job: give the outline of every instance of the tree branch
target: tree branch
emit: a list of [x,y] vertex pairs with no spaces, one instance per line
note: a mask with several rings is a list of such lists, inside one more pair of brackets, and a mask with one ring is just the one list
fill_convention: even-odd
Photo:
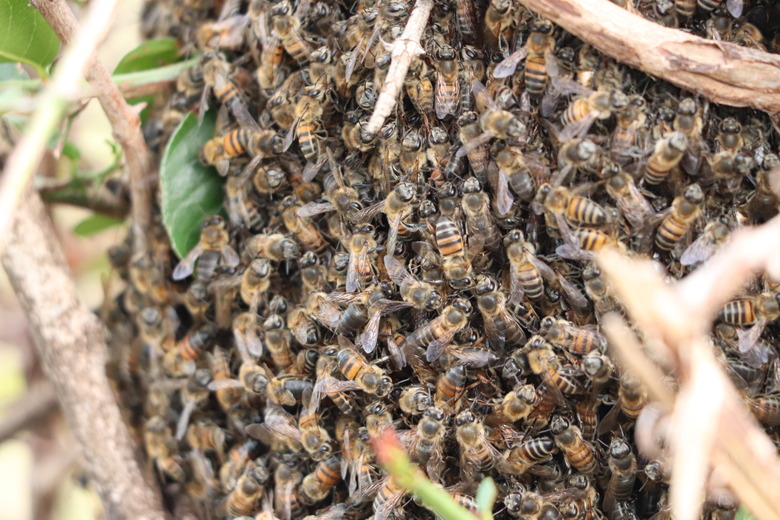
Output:
[[392,59],[385,80],[371,116],[365,127],[365,132],[372,136],[377,134],[396,104],[409,68],[414,58],[424,53],[420,41],[433,7],[433,0],[418,0],[401,35],[393,44],[391,53]]
[[54,230],[38,195],[30,191],[17,210],[17,217],[9,243],[1,259],[15,292],[30,323],[44,372],[54,387],[62,409],[83,452],[87,469],[103,501],[107,518],[126,520],[135,519],[164,520],[158,491],[143,473],[135,454],[134,446],[116,403],[104,370],[107,352],[103,328],[97,317],[78,301],[72,279]]
[[35,384],[20,399],[3,410],[3,415],[0,424],[0,443],[21,430],[26,429],[43,417],[51,410],[56,407],[56,396],[53,388],[48,382]]
[[[156,171],[142,134],[138,115],[126,102],[107,70],[95,57],[91,57],[85,70],[87,80],[94,91],[112,127],[114,137],[123,149],[128,171],[131,194],[131,210],[133,225],[134,249],[136,254],[146,254],[149,246],[146,234],[152,223],[152,189]],[[73,40],[77,41],[82,32],[87,32],[88,27],[101,35],[106,29],[98,30],[85,24],[85,29],[77,34],[78,22],[65,0],[31,0],[31,5],[40,11],[43,16],[64,43],[68,44]],[[118,0],[97,0],[90,4],[89,22],[93,13],[102,10],[112,12]],[[107,27],[106,20],[100,20],[104,22],[102,27]]]
[[715,102],[732,106],[747,106],[773,113],[780,111],[780,56],[722,41],[708,40],[677,30],[663,27],[628,11],[607,0],[519,0],[528,8],[552,21],[604,53],[619,61],[693,92],[698,92]]

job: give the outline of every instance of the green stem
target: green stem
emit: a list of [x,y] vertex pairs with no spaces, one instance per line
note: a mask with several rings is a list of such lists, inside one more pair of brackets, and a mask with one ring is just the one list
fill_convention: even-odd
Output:
[[470,511],[456,503],[448,492],[431,482],[421,471],[417,470],[407,477],[396,477],[399,484],[411,492],[422,501],[423,505],[441,517],[446,520],[475,520],[475,516]]

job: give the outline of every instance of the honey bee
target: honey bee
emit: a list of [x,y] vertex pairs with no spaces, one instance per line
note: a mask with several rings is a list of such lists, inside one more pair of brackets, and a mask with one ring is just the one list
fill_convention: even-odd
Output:
[[616,503],[628,501],[631,498],[635,481],[636,480],[637,468],[636,458],[632,452],[629,444],[624,439],[616,438],[611,441],[609,449],[608,466],[610,470],[611,474],[604,498],[604,509],[611,512]]
[[311,181],[319,168],[315,165],[317,160],[323,155],[321,141],[327,136],[321,128],[321,121],[325,111],[325,90],[318,85],[305,87],[295,107],[295,120],[288,131],[283,143],[283,149],[287,150],[295,137],[304,157],[308,162],[303,178],[305,182]]
[[266,104],[267,109],[275,123],[283,130],[289,130],[295,121],[295,113],[296,99],[292,95],[303,88],[303,79],[301,74],[290,74],[278,88],[274,92]]
[[305,505],[297,489],[303,478],[303,474],[299,471],[297,461],[293,459],[289,460],[283,460],[277,466],[274,472],[274,505],[273,510],[281,512],[282,520],[289,520],[302,517],[305,511]]
[[307,219],[300,217],[297,212],[302,208],[294,198],[288,198],[283,203],[282,219],[288,232],[292,234],[302,247],[308,251],[320,252],[325,249],[328,245],[318,228]]
[[[229,380],[231,374],[228,355],[222,348],[215,348],[212,354],[208,355],[212,374],[213,380],[210,384],[210,389],[218,382],[224,380]],[[236,407],[241,398],[242,394],[238,389],[227,386],[225,387],[219,387],[216,391],[217,400],[221,408],[225,411],[231,411]]]
[[272,165],[260,165],[252,176],[252,183],[256,192],[261,195],[270,195],[282,189],[285,184],[286,179],[286,175],[284,171]]
[[431,405],[431,398],[428,390],[422,386],[418,385],[413,385],[403,390],[398,399],[398,403],[402,411],[409,415],[418,415],[426,411]]
[[[479,181],[474,177],[470,177],[464,181],[462,190],[463,192],[461,203],[466,219],[466,223],[470,233],[476,236],[480,236],[486,247],[492,251],[496,251],[500,245],[501,239],[499,231],[492,217],[490,209],[489,196],[482,191]],[[507,184],[503,194],[504,197],[510,197]],[[511,200],[508,205],[511,207]]]
[[377,245],[374,235],[374,227],[369,224],[361,224],[353,227],[352,232],[347,243],[347,250],[349,254],[349,260],[346,275],[346,291],[351,293],[356,291],[373,277],[372,257],[374,256]]
[[496,281],[486,275],[478,275],[475,291],[477,298],[477,305],[483,318],[486,336],[491,349],[501,352],[506,346],[513,348],[525,343],[526,337],[518,321],[506,308],[506,296],[498,288]]
[[604,337],[593,328],[578,327],[567,321],[562,319],[558,319],[548,316],[543,319],[540,325],[541,329],[540,332],[544,335],[545,339],[554,345],[565,349],[574,354],[586,355],[593,351],[603,352],[606,346],[606,341]]
[[467,324],[472,308],[467,299],[457,298],[449,305],[444,308],[439,316],[416,330],[406,337],[405,345],[412,348],[421,347],[427,345],[426,358],[430,363],[435,360],[443,353],[445,348]]
[[185,472],[181,465],[177,455],[173,454],[175,446],[170,430],[164,420],[161,416],[152,416],[145,422],[144,429],[144,443],[147,455],[154,463],[160,473],[166,475],[173,480],[179,482],[183,482],[186,477]]
[[501,422],[516,422],[526,418],[530,414],[537,399],[536,389],[532,385],[526,384],[524,385],[519,385],[513,390],[505,395],[497,406],[496,415]]
[[641,382],[637,377],[630,373],[626,372],[621,376],[618,396],[620,409],[628,420],[635,421],[644,407],[647,401],[646,392],[641,384]]
[[288,311],[287,316],[287,326],[298,343],[308,346],[316,344],[319,340],[320,335],[316,324],[309,315],[309,313],[305,307],[301,306],[295,306]]
[[599,227],[606,225],[610,220],[609,214],[602,206],[587,198],[577,195],[571,190],[563,186],[552,187],[543,184],[539,191],[546,194],[544,201],[545,209],[554,214],[563,216],[567,222],[576,227],[581,225]]
[[522,200],[529,203],[537,193],[537,178],[540,178],[539,172],[546,173],[546,168],[541,163],[530,157],[526,156],[516,147],[505,146],[496,153],[494,153],[494,158],[499,170],[499,175],[504,175],[511,190]]
[[520,518],[532,520],[558,520],[563,518],[553,502],[560,493],[543,496],[538,493],[520,489],[522,492],[516,492],[508,494],[504,499],[504,504],[508,512],[512,515]]
[[780,295],[769,292],[756,296],[734,300],[726,303],[719,313],[718,318],[724,323],[731,325],[748,326],[753,325],[748,330],[736,329],[738,339],[738,346],[740,354],[746,357],[746,361],[756,364],[765,363],[768,359],[768,352],[760,346],[759,340],[763,331],[768,323],[780,317]]
[[593,123],[598,120],[606,120],[614,114],[625,109],[629,101],[627,96],[622,91],[595,91],[574,98],[559,118],[563,128],[558,137],[561,142],[566,142],[576,138],[583,138],[588,132]]
[[319,425],[320,419],[314,402],[311,396],[303,395],[304,405],[301,410],[298,426],[300,433],[300,441],[303,448],[309,453],[313,460],[318,461],[322,461],[331,456],[332,450],[329,433]]
[[238,478],[242,475],[245,467],[252,457],[252,454],[258,445],[257,441],[252,438],[242,443],[237,444],[229,450],[225,461],[220,468],[219,473],[219,480],[222,487],[225,491],[234,489],[237,483]]
[[473,476],[475,472],[491,468],[501,458],[500,454],[492,444],[487,439],[482,421],[478,419],[472,411],[464,410],[454,420],[456,439],[460,447],[461,463],[461,472],[467,478]]
[[475,42],[480,37],[477,7],[472,0],[456,0],[456,7],[455,25],[462,40],[469,43]]
[[291,348],[292,334],[289,329],[285,327],[285,323],[282,317],[278,314],[270,314],[263,323],[264,339],[265,345],[275,366],[280,370],[284,370],[292,365],[293,359]]
[[313,383],[307,378],[302,378],[293,374],[287,375],[282,374],[269,380],[266,392],[268,397],[271,402],[286,406],[294,406],[295,404],[304,402],[305,398],[313,389]]
[[605,184],[606,191],[615,202],[622,215],[631,226],[636,229],[642,228],[651,216],[655,213],[651,204],[643,195],[636,185],[633,176],[621,170],[608,178]]
[[677,14],[686,18],[690,17],[694,14],[696,7],[696,0],[675,0],[675,7]]
[[629,159],[642,153],[639,142],[641,139],[640,131],[646,122],[646,101],[639,95],[633,95],[628,97],[628,103],[625,108],[616,112],[616,126],[613,132],[610,144],[610,151],[612,158],[624,164]]
[[774,426],[780,424],[780,398],[775,395],[766,395],[755,397],[745,397],[744,400],[748,408],[760,423],[767,426]]
[[264,216],[260,211],[257,203],[248,196],[246,192],[246,186],[242,178],[234,175],[229,175],[225,186],[226,200],[228,208],[228,213],[230,221],[233,226],[243,225],[250,229],[259,229],[263,226],[264,220]]
[[436,390],[434,402],[435,406],[440,407],[449,411],[456,409],[462,395],[465,389],[466,377],[465,367],[462,365],[455,365],[445,372],[439,375],[436,384]]
[[372,217],[380,210],[387,216],[389,229],[385,248],[388,253],[385,257],[385,261],[395,253],[397,237],[410,235],[413,228],[405,222],[414,210],[414,203],[416,192],[413,183],[401,182],[395,186],[386,199],[357,213],[355,217],[355,221],[363,221]]
[[[210,51],[204,54],[202,67],[205,84],[212,89],[219,103],[227,107],[241,126],[252,132],[259,132],[260,128],[249,112],[246,102],[242,98],[238,88],[228,77],[228,64],[222,56]],[[201,103],[201,110],[207,109],[207,103]],[[204,93],[204,99],[206,98],[208,89]]]
[[448,164],[453,163],[465,154],[468,157],[471,167],[478,179],[485,180],[487,177],[487,167],[490,160],[490,156],[489,149],[481,138],[482,134],[479,124],[479,116],[476,111],[462,113],[457,120],[459,130],[458,135],[462,146]]
[[264,258],[255,258],[244,271],[241,276],[240,295],[243,302],[251,308],[256,308],[260,297],[270,288],[270,277],[272,270],[270,262]]
[[163,358],[162,365],[166,373],[172,377],[180,377],[193,374],[195,370],[195,361],[215,338],[217,333],[217,329],[215,325],[207,324],[177,342],[174,348],[166,352]]
[[510,33],[515,17],[513,13],[517,8],[515,3],[510,0],[491,0],[485,13],[484,19],[486,43],[492,48],[502,50],[507,48],[509,44]]
[[410,67],[408,76],[404,84],[405,90],[417,112],[426,120],[430,120],[434,112],[435,100],[435,90],[433,81],[431,79],[431,72],[422,60],[415,60]]
[[685,98],[678,104],[673,125],[674,130],[684,133],[688,139],[688,146],[681,164],[684,170],[690,175],[694,175],[698,174],[701,158],[703,145],[701,135],[704,123],[702,115],[703,111],[697,104],[693,98]]
[[505,461],[499,468],[504,472],[511,475],[522,475],[535,465],[551,460],[552,456],[556,449],[556,443],[549,437],[543,436],[526,440],[519,445],[508,451],[505,455]]
[[443,301],[441,293],[436,289],[434,285],[420,280],[411,274],[397,258],[387,255],[384,259],[386,269],[392,281],[399,286],[399,291],[403,300],[415,308],[424,311],[433,311],[441,309]]
[[192,449],[201,452],[213,451],[217,453],[221,462],[225,457],[224,451],[226,438],[226,432],[211,421],[199,421],[189,425],[186,431],[186,441]]
[[673,202],[671,211],[662,221],[656,233],[655,244],[658,249],[664,251],[671,251],[684,238],[693,222],[698,218],[704,198],[703,192],[698,184],[693,184],[687,187],[683,195],[676,197]]
[[445,44],[438,47],[435,52],[435,60],[437,71],[437,80],[435,92],[435,113],[439,119],[444,119],[451,114],[455,115],[457,112],[460,89],[459,74],[460,74],[456,51],[449,45]]
[[180,397],[183,405],[176,428],[175,437],[177,441],[183,439],[186,433],[190,418],[195,410],[204,407],[208,400],[209,396],[209,391],[208,386],[212,379],[211,372],[207,369],[197,369],[180,390]]
[[651,185],[657,185],[663,182],[669,177],[670,173],[679,163],[682,159],[688,147],[688,139],[684,133],[675,131],[656,141],[655,149],[648,161],[645,168],[644,177],[644,183]]
[[374,513],[374,520],[387,520],[395,514],[399,514],[400,510],[400,503],[406,493],[405,489],[398,484],[392,477],[387,477],[379,489],[372,505]]
[[271,24],[273,36],[279,39],[284,47],[285,51],[296,61],[301,68],[309,66],[311,51],[309,44],[304,41],[300,34],[300,20],[292,11],[292,7],[289,1],[281,1],[272,6],[271,11]]
[[347,379],[357,384],[364,392],[382,397],[386,396],[391,391],[393,383],[389,376],[385,374],[384,370],[375,365],[369,364],[363,356],[354,347],[345,337],[339,335],[340,346],[342,347],[336,355],[337,368]]
[[526,125],[515,116],[512,112],[505,110],[493,99],[488,91],[480,81],[473,79],[471,85],[479,110],[480,108],[479,124],[483,134],[465,146],[476,146],[492,138],[505,139],[518,139],[525,136],[527,130]]
[[556,445],[560,448],[568,462],[579,471],[585,474],[591,474],[598,468],[598,462],[595,450],[583,439],[581,431],[562,416],[558,415],[552,418],[550,426]]
[[305,503],[312,504],[319,502],[325,499],[332,488],[341,480],[340,467],[340,461],[338,457],[331,456],[319,463],[316,467],[313,472],[304,477],[300,489],[300,494]]
[[223,219],[218,216],[212,216],[204,219],[199,242],[177,265],[173,272],[172,278],[177,281],[187,278],[194,272],[199,280],[208,281],[212,280],[216,273],[217,266],[221,263],[230,267],[236,267],[239,263],[238,255],[229,244],[229,236]]
[[614,371],[614,366],[609,357],[603,354],[598,351],[594,350],[583,357],[581,366],[584,374],[590,379],[593,389],[597,390],[608,383],[612,378]]
[[255,235],[247,239],[245,243],[245,250],[254,258],[262,258],[280,262],[298,257],[301,253],[298,245],[295,241],[280,233],[274,233],[272,234],[261,234]]
[[533,95],[540,95],[544,92],[549,75],[548,71],[555,61],[554,55],[555,41],[553,34],[553,25],[549,21],[540,19],[531,28],[531,32],[525,46],[517,50],[496,66],[492,75],[497,78],[504,78],[513,75],[519,63],[526,58],[524,77],[525,86],[528,92]]
[[244,171],[252,172],[263,159],[281,154],[284,150],[284,139],[274,131],[268,130],[260,130],[249,128],[240,128],[214,138],[206,142],[199,153],[200,160],[205,164],[214,166],[222,176],[227,175],[230,167],[230,159],[243,155],[253,155],[252,159],[246,166]]
[[466,254],[463,237],[456,224],[449,218],[442,216],[436,221],[435,232],[435,239],[437,248],[443,260],[442,267],[444,274],[453,288],[462,288],[470,286],[473,282],[473,275],[471,263]]
[[243,473],[239,478],[236,485],[227,497],[226,502],[226,509],[228,513],[234,516],[245,516],[249,515],[255,511],[255,504],[263,494],[265,490],[265,486],[269,479],[269,475],[267,469],[261,465],[257,465],[254,461],[249,461],[246,465]]

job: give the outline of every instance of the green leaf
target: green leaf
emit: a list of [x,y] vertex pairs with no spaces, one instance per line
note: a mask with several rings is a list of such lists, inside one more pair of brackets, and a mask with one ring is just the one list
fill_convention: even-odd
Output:
[[198,126],[196,114],[189,113],[174,132],[164,152],[160,170],[161,199],[163,221],[176,254],[182,259],[197,244],[203,218],[219,212],[223,203],[223,180],[213,167],[203,165],[198,158],[199,150],[205,142],[213,137],[216,115],[213,111],[205,115],[202,125]]
[[493,508],[497,495],[497,489],[493,480],[491,477],[483,479],[478,488],[476,495],[476,504],[481,518],[487,520],[493,518],[492,513]]
[[175,63],[182,60],[183,56],[179,52],[179,47],[175,39],[171,38],[161,38],[163,39],[149,40],[144,42],[124,56],[115,69],[113,74],[118,74],[148,70]]
[[93,214],[84,219],[75,226],[73,230],[75,234],[84,237],[92,236],[105,230],[121,225],[124,221],[116,219],[103,215],[97,214]]
[[741,506],[737,512],[735,519],[736,520],[757,520],[757,518],[750,513],[744,506]]
[[47,77],[46,68],[52,63],[58,52],[60,45],[59,39],[37,10],[28,5],[28,0],[0,0],[0,62],[23,62],[34,66],[42,77]]

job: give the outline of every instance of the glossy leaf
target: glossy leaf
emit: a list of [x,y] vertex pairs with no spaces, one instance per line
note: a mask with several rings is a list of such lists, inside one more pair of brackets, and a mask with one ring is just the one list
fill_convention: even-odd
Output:
[[93,214],[84,219],[75,226],[73,230],[75,234],[84,237],[91,236],[111,228],[121,225],[125,221],[98,214]]
[[164,38],[160,39],[150,40],[144,42],[124,56],[115,69],[113,74],[118,74],[148,70],[175,63],[182,60],[183,56],[179,52],[179,47],[174,38]]
[[213,137],[216,115],[212,112],[205,115],[202,125],[198,126],[197,115],[189,113],[174,132],[166,148],[161,162],[160,175],[163,221],[176,254],[182,259],[197,244],[203,217],[220,212],[223,202],[223,181],[214,168],[201,164],[198,158],[199,150],[206,141]]
[[743,506],[741,506],[737,512],[735,519],[736,520],[759,520],[754,516]]
[[60,46],[59,39],[37,10],[29,6],[28,0],[0,0],[0,62],[18,62],[27,63],[35,67],[43,78],[47,76],[46,69],[53,61],[56,56]]

